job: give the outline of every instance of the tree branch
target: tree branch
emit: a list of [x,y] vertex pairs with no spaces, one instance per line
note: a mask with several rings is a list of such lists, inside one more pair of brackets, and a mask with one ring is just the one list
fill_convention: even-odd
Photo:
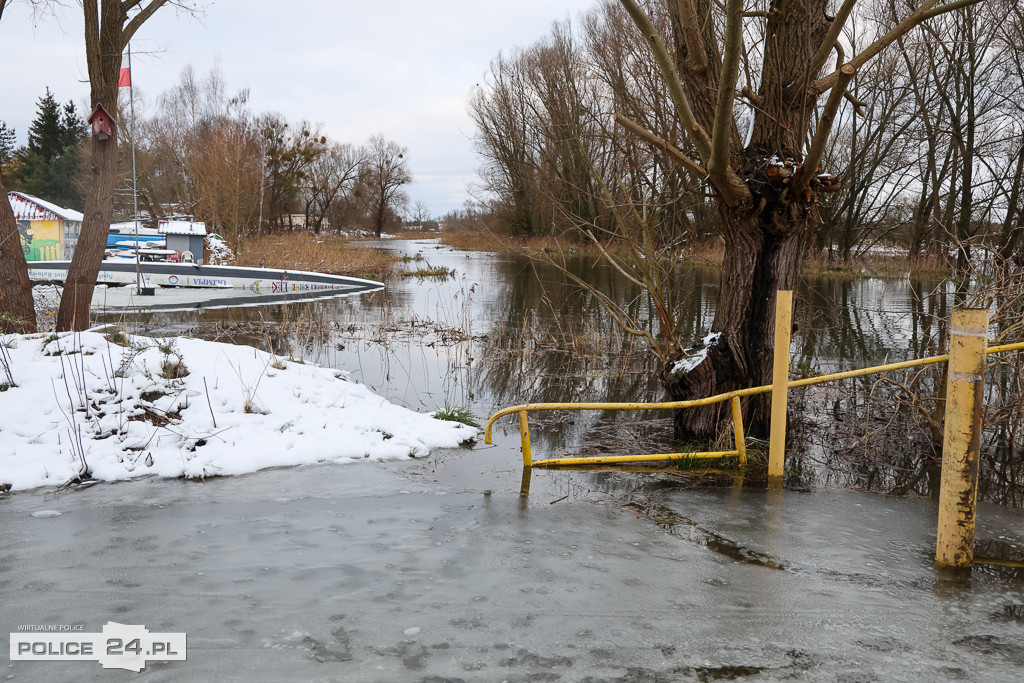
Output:
[[848,90],[844,94],[844,96],[854,107],[855,112],[862,117],[866,117],[867,113],[866,108],[868,104],[864,101],[857,98]]
[[697,180],[707,180],[708,172],[701,166],[690,158],[669,142],[657,136],[622,114],[614,113],[614,121],[630,132],[665,152],[691,173]]
[[728,0],[723,60],[717,98],[710,157],[708,164],[709,173],[718,180],[722,180],[728,168],[733,115],[734,94],[738,78],[740,57],[742,45],[742,20],[743,0]]
[[143,23],[147,20],[162,6],[166,4],[169,0],[150,0],[149,4],[143,7],[127,24],[122,32],[122,46],[127,44]]
[[[938,0],[925,0],[920,7],[884,35],[879,38],[848,62],[854,69],[858,69],[892,43],[906,34],[919,24],[926,20],[947,12],[952,11],[980,2],[982,0],[958,0],[935,8]],[[811,89],[816,93],[820,93],[829,88],[833,87],[838,80],[840,72],[838,70],[812,84]]]
[[763,106],[763,98],[753,91],[753,89],[748,86],[744,86],[737,95],[748,100],[753,106],[758,107]]
[[699,154],[704,161],[709,157],[711,146],[707,132],[697,123],[682,86],[681,80],[661,36],[646,13],[639,6],[635,0],[620,0],[625,9],[647,40],[667,86],[674,104],[677,115],[687,132],[693,139]]
[[692,62],[692,67],[699,71],[707,68],[708,64],[704,40],[701,31],[701,23],[694,8],[693,0],[677,0],[677,5],[683,38],[688,50],[687,56]]
[[792,185],[794,192],[799,192],[808,186],[811,178],[816,174],[818,165],[822,158],[832,126],[848,85],[856,73],[856,69],[851,64],[845,64],[838,71],[839,76],[829,95],[807,154],[804,159],[802,167],[794,179]]
[[827,59],[829,54],[837,43],[840,34],[847,20],[858,0],[845,0],[837,12],[819,48],[811,60],[807,77],[809,81],[817,78]]
[[948,12],[953,11],[975,4],[981,0],[957,0],[957,1],[934,8],[926,12],[921,20],[927,20]]

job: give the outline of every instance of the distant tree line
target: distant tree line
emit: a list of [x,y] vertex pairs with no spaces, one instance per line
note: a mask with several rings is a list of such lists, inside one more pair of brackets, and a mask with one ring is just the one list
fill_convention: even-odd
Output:
[[[405,148],[377,134],[363,145],[330,140],[319,125],[306,121],[290,122],[278,113],[255,114],[249,109],[247,89],[230,96],[217,68],[201,78],[191,67],[185,69],[176,85],[156,98],[154,111],[137,122],[136,145],[140,205],[150,217],[184,212],[206,222],[210,228],[234,239],[251,233],[302,227],[318,233],[325,229],[362,229],[377,233],[400,224],[408,198],[401,188],[412,180]],[[122,158],[116,211],[123,216],[127,209],[125,188],[130,188],[131,158]],[[130,154],[127,126],[121,126],[121,156]]]
[[[837,176],[817,198],[822,221],[806,238],[805,248],[825,250],[836,260],[847,260],[883,240],[908,247],[912,257],[950,252],[962,267],[981,243],[1006,256],[1017,253],[1024,224],[1024,51],[1024,8],[1011,0],[989,0],[930,18],[916,34],[902,36],[859,69],[832,126],[819,166]],[[470,97],[469,108],[477,128],[475,145],[483,161],[480,178],[483,206],[507,230],[530,234],[560,233],[575,226],[608,227],[615,207],[642,205],[654,235],[666,244],[722,234],[721,218],[705,183],[696,183],[677,158],[647,141],[616,128],[612,111],[632,120],[693,158],[699,156],[679,122],[672,97],[646,40],[618,1],[604,0],[577,21],[554,24],[549,35],[531,46],[495,57],[486,79]],[[913,6],[904,0],[869,0],[859,3],[837,42],[839,64],[847,53],[858,54],[899,24]],[[678,36],[681,25],[666,2],[641,2],[662,35]],[[752,111],[764,105],[759,94],[747,87],[734,93]],[[749,135],[754,115],[736,111],[740,136]],[[745,52],[738,63],[741,74],[761,57]],[[809,143],[817,128],[817,114],[807,134]]]
[[[229,96],[217,69],[200,78],[187,67],[176,85],[156,98],[154,113],[140,115],[136,125],[136,165],[140,214],[151,220],[182,213],[206,222],[210,228],[234,239],[252,233],[301,228],[320,234],[326,227],[380,232],[400,226],[409,200],[402,188],[412,180],[404,147],[377,134],[364,145],[335,142],[322,133],[321,127],[306,121],[291,123],[278,114],[255,115],[248,109],[248,90]],[[82,150],[87,136],[86,123],[71,101],[61,106],[49,90],[39,99],[37,114],[29,128],[27,145],[17,148],[15,130],[0,121],[0,168],[5,186],[69,208],[83,209]],[[120,160],[114,207],[115,220],[131,220],[133,209],[130,121],[120,122]],[[419,204],[411,213],[422,221],[430,219]],[[130,108],[122,100],[122,119]]]

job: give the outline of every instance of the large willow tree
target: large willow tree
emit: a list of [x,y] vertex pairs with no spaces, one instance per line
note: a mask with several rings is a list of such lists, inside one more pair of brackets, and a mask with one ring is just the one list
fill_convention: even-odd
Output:
[[[835,117],[858,70],[895,41],[932,17],[972,5],[979,0],[960,0],[940,5],[937,0],[913,0],[902,19],[856,55],[847,56],[840,39],[858,0],[844,0],[837,8],[828,0],[666,0],[671,35],[663,35],[637,0],[620,1],[647,40],[686,138],[668,141],[623,115],[616,114],[616,122],[627,132],[662,150],[706,186],[719,212],[726,247],[721,277],[720,297],[711,331],[721,333],[700,363],[675,363],[686,355],[667,311],[661,325],[661,339],[648,338],[663,362],[662,381],[672,399],[701,397],[753,385],[770,383],[776,291],[794,288],[802,246],[810,231],[819,223],[818,196],[838,190],[840,169],[819,169]],[[723,405],[679,412],[676,419],[678,437],[713,437]],[[750,431],[760,435],[766,431],[768,411],[764,396],[755,400]],[[644,281],[656,303],[669,295],[657,277]]]

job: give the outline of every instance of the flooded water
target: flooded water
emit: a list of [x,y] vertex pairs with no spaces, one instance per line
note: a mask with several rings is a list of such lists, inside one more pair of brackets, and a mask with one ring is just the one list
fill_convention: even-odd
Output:
[[[784,491],[759,489],[733,468],[709,476],[715,486],[698,486],[687,472],[523,471],[516,425],[502,422],[491,446],[437,452],[422,460],[290,468],[202,482],[145,480],[53,494],[33,491],[0,497],[0,634],[23,624],[84,624],[91,633],[111,621],[188,634],[188,661],[149,664],[143,675],[150,680],[506,681],[919,680],[1017,681],[1024,677],[1024,512],[1008,497],[979,505],[978,556],[1001,558],[1003,564],[979,564],[969,578],[946,576],[933,568],[936,505],[924,495],[879,495],[920,478],[905,490],[928,494],[926,460],[905,435],[889,437],[889,459],[841,457],[814,440],[821,412],[810,411],[805,441]],[[451,279],[398,279],[379,294],[266,307],[147,314],[122,321],[152,334],[179,333],[272,347],[279,353],[344,369],[389,399],[418,410],[467,405],[481,421],[501,406],[532,401],[651,400],[662,398],[642,348],[619,338],[595,302],[567,287],[559,273],[515,258],[456,251],[425,241],[384,244],[426,264],[455,269]],[[805,281],[796,296],[802,305],[794,362],[824,372],[937,352],[946,297],[921,297],[938,284],[858,279]],[[666,421],[590,413],[530,419],[536,458],[595,447],[652,450],[667,429]],[[12,662],[0,655],[0,673],[12,680],[129,680],[139,676],[90,663]],[[678,274],[694,336],[702,336],[715,313],[716,274],[690,268]],[[647,320],[634,289],[582,256],[570,264]],[[860,387],[839,412],[862,405],[871,387]],[[801,399],[807,404],[834,406],[819,395]]]

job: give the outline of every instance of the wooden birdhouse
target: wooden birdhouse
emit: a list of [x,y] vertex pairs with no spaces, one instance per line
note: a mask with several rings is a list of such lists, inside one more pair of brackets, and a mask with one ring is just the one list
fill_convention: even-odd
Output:
[[101,104],[97,104],[88,121],[92,128],[92,136],[102,142],[109,140],[113,135],[113,128],[114,124],[113,119]]

